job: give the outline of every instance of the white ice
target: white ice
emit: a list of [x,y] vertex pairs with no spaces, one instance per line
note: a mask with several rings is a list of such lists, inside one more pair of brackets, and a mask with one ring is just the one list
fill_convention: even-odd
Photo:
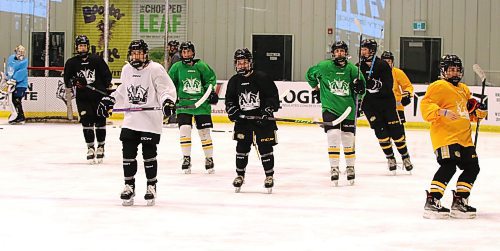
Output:
[[[215,175],[206,174],[203,164],[204,160],[197,132],[193,130],[193,172],[190,176],[180,172],[181,157],[177,129],[165,128],[159,150],[158,196],[155,207],[147,207],[143,197],[146,187],[142,156],[138,156],[139,166],[136,182],[135,207],[122,207],[119,195],[123,188],[121,145],[119,139],[120,127],[108,126],[105,163],[98,165],[88,165],[85,160],[86,150],[80,125],[54,124],[27,124],[22,126],[0,125],[0,246],[0,250],[273,250],[337,250],[343,248],[353,248],[357,250],[500,250],[500,201],[499,162],[500,134],[484,133],[479,134],[478,152],[481,169],[469,202],[478,209],[478,217],[472,220],[427,220],[422,218],[425,193],[438,166],[435,160],[427,130],[407,130],[408,145],[415,168],[412,176],[401,172],[396,176],[389,175],[383,154],[372,131],[366,127],[358,127],[357,146],[356,184],[349,187],[343,175],[338,188],[330,183],[326,136],[320,127],[280,125],[278,133],[279,143],[275,148],[275,186],[272,194],[266,194],[263,185],[265,176],[254,149],[251,153],[245,182],[241,193],[235,193],[232,184],[235,174],[235,144],[230,133],[212,132],[214,145]],[[450,183],[442,202],[448,208],[459,170]],[[231,124],[216,124],[214,129],[231,130]]]

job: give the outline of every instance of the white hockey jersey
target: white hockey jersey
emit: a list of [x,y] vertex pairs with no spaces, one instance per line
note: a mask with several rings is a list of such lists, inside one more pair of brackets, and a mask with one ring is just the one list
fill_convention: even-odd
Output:
[[[177,97],[176,93],[176,89],[171,79],[162,65],[151,61],[145,68],[138,70],[127,63],[122,69],[120,78],[121,83],[112,95],[116,100],[114,108],[162,107],[163,103],[167,98],[175,102]],[[161,109],[159,110],[138,111],[132,112],[125,112],[122,128],[127,128],[133,130],[161,134],[163,121],[163,113]]]

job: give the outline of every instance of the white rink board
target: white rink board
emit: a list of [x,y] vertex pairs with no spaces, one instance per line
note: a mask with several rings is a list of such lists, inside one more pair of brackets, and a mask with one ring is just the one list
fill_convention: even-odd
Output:
[[[312,98],[310,86],[305,82],[288,82],[276,81],[279,91],[280,97],[286,93],[281,104],[282,108],[276,114],[277,117],[321,119],[321,104],[316,103]],[[60,93],[64,88],[62,78],[29,77],[29,89],[23,103],[26,112],[65,112],[66,108],[63,101],[60,98]],[[486,87],[485,92],[489,115],[488,119],[484,120],[481,124],[490,125],[500,125],[500,87]],[[414,85],[415,92],[415,96],[412,102],[405,110],[406,119],[410,122],[424,122],[420,114],[420,102],[425,94],[428,85]],[[224,102],[222,98],[218,104],[212,107],[213,115],[218,116],[226,116]],[[217,83],[223,84],[218,97],[224,98],[227,85],[227,80],[221,80]],[[471,86],[470,89],[474,96],[479,99],[481,88],[480,86]],[[73,99],[73,107],[77,107]],[[113,82],[119,81],[114,78]]]

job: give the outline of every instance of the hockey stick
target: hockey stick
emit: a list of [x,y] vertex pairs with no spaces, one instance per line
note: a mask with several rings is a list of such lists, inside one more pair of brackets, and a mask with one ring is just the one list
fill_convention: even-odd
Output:
[[209,87],[204,94],[198,101],[191,105],[181,106],[176,106],[177,109],[195,109],[199,107],[207,100],[210,95],[210,94],[213,89],[213,85],[210,85]]
[[[358,79],[360,79],[361,73],[361,46],[363,34],[363,30],[359,20],[356,18],[353,20],[358,28],[360,35],[359,43],[358,60]],[[355,109],[354,128],[354,134],[356,134],[357,125],[357,121],[359,106],[361,105],[360,102],[361,102],[357,94],[355,96]]]
[[[481,79],[482,83],[482,88],[480,100],[480,104],[484,103],[483,102],[485,89],[486,81],[486,76],[484,72],[478,64],[474,64],[472,68],[473,68],[473,70],[478,76]],[[475,138],[474,143],[475,147],[477,147],[478,131],[479,132],[480,121],[478,118],[477,121],[475,134]]]
[[282,118],[268,117],[264,118],[261,116],[252,116],[240,115],[240,118],[244,119],[253,120],[265,120],[283,122],[287,122],[305,124],[313,124],[329,126],[334,126],[340,123],[345,119],[347,118],[350,113],[352,109],[351,107],[347,107],[347,108],[340,117],[335,120],[330,122],[323,122],[306,120],[292,119]]

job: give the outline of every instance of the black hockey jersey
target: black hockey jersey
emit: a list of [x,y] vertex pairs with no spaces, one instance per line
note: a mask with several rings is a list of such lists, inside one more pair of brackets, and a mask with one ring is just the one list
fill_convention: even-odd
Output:
[[[67,60],[64,70],[64,81],[67,88],[72,87],[74,79],[77,78],[84,79],[87,85],[94,87],[99,90],[106,92],[108,86],[111,82],[112,76],[108,66],[103,59],[95,55],[91,55],[84,61],[78,55]],[[76,99],[100,99],[103,95],[88,88],[77,88],[76,95]]]
[[[377,106],[394,106],[395,108],[396,103],[393,91],[393,81],[392,70],[390,66],[383,60],[376,56],[373,66],[373,68],[364,62],[362,62],[360,68],[363,75],[367,81],[366,93],[363,100],[363,108],[366,106],[372,107]],[[376,82],[375,86],[370,86],[368,82],[370,78]],[[371,68],[371,74],[369,73]]]
[[[247,77],[237,74],[231,77],[228,83],[225,96],[225,102],[226,108],[235,105],[240,108],[242,115],[257,116],[263,116],[262,110],[269,106],[276,111],[279,109],[279,97],[278,90],[273,80],[264,73],[259,71],[255,71]],[[276,123],[272,121],[273,126],[276,130]]]

